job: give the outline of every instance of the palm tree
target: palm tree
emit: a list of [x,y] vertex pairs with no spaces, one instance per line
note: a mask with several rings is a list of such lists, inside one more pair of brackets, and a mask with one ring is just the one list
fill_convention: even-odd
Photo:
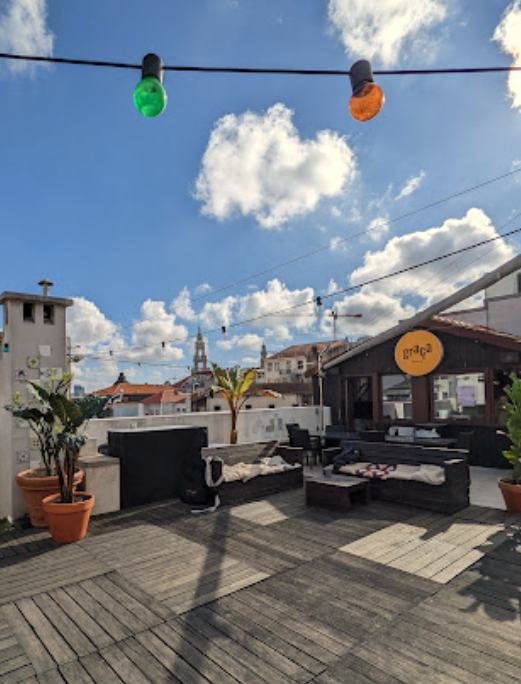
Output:
[[238,366],[230,369],[223,369],[213,362],[212,366],[216,385],[212,388],[214,392],[226,400],[229,406],[231,417],[230,444],[237,444],[237,421],[238,415],[243,405],[247,398],[247,392],[251,387],[258,372],[254,369],[241,370]]

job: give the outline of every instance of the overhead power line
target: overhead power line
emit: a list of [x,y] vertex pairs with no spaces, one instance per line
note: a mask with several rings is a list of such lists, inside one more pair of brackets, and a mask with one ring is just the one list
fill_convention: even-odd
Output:
[[[227,66],[189,65],[162,65],[163,71],[182,72],[212,73],[255,74],[269,74],[315,76],[338,76],[349,77],[351,69],[317,69]],[[76,66],[82,66],[138,70],[142,69],[142,64],[113,61],[37,55],[27,55],[11,53],[0,53],[0,59],[62,64]],[[521,67],[515,66],[490,66],[488,67],[459,67],[415,69],[373,70],[373,74],[386,76],[466,74],[495,73],[521,71]]]
[[[521,165],[519,167],[494,177],[485,180],[422,206],[389,219],[383,220],[377,225],[391,225],[411,217],[462,196],[504,179],[515,175],[521,172]],[[192,300],[192,304],[225,291],[249,283],[252,279],[264,276],[286,266],[291,265],[300,261],[331,249],[329,242],[328,244],[323,244],[313,250],[303,253],[292,258],[269,267],[251,275],[220,287],[206,294],[196,297]],[[337,240],[337,244],[343,244],[350,240],[372,232],[369,227],[355,233],[351,233]]]
[[[452,251],[397,270],[390,273],[375,277],[336,291],[319,295],[322,300],[333,298],[339,295],[354,291],[366,286],[378,283],[397,276],[472,250],[516,234],[521,233],[521,227],[512,230]],[[282,314],[316,302],[316,297],[294,305],[228,324],[225,329],[239,327]],[[156,348],[157,345],[144,345],[140,347],[133,347],[121,353],[126,354],[130,351],[135,351]],[[206,335],[222,332],[222,325],[216,328],[200,331]],[[187,341],[185,337],[168,340],[164,340],[165,344]],[[104,358],[108,359],[112,358],[117,359],[117,354],[109,352],[109,356]],[[95,358],[103,358],[98,353]],[[90,355],[84,355],[86,359]]]

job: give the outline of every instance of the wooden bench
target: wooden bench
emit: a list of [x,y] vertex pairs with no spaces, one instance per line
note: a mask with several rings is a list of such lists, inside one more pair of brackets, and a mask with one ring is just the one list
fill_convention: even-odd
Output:
[[201,453],[203,457],[211,456],[222,460],[225,465],[234,465],[240,463],[256,463],[262,458],[277,455],[284,459],[289,464],[300,464],[301,467],[292,469],[282,472],[257,476],[245,482],[241,481],[225,482],[219,486],[218,491],[221,503],[225,505],[232,505],[266,497],[278,492],[303,486],[303,462],[304,452],[302,448],[297,447],[281,446],[275,441],[258,442],[234,445],[210,446],[202,449]]

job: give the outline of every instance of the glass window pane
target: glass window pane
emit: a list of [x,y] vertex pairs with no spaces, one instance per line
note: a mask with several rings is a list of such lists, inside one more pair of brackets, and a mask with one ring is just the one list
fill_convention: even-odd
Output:
[[485,388],[484,375],[480,373],[469,373],[465,374],[450,374],[433,376],[434,415],[436,419],[471,420],[475,418],[483,418],[485,414]]
[[405,375],[399,374],[383,375],[381,379],[382,387],[382,415],[384,419],[412,419],[412,399],[411,378]]

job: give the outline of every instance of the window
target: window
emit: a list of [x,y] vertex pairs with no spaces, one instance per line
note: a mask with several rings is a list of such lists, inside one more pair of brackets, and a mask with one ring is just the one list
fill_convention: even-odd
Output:
[[246,404],[245,407],[245,409],[252,409],[252,405],[250,404]]
[[23,305],[23,320],[26,321],[34,322],[34,303],[24,302]]
[[485,414],[485,386],[483,373],[466,373],[464,374],[454,374],[438,375],[433,377],[434,405],[434,418],[444,420],[471,420],[475,418],[483,418]]
[[411,378],[405,375],[396,374],[390,375],[383,375],[381,379],[382,387],[382,415],[384,419],[412,419],[412,399]]
[[279,370],[280,368],[280,364],[279,362],[275,362],[274,367],[275,370]]
[[268,408],[273,409],[275,408],[275,404],[270,404],[269,403]]
[[518,273],[517,276],[517,289],[518,293],[521,293],[521,273]]
[[54,324],[54,305],[48,304],[44,304],[43,307],[43,319],[44,323],[49,324]]
[[219,411],[221,410],[221,406],[217,405],[214,406],[214,411]]
[[297,363],[297,366],[298,370],[303,370],[304,368],[304,361],[301,359],[299,359]]
[[273,364],[272,362],[268,362],[267,366],[267,370],[270,371],[274,370],[273,369]]

